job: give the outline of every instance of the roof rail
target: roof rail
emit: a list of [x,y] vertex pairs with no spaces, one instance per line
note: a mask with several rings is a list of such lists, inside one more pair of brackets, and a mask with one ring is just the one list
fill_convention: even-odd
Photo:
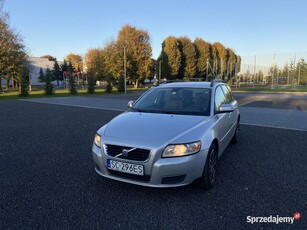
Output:
[[162,82],[157,84],[157,86],[165,84],[173,83],[178,82],[184,82],[181,80],[170,80],[166,81],[162,81]]
[[204,78],[190,78],[189,81],[194,82],[200,82],[204,81]]
[[210,87],[214,87],[212,86],[216,83],[225,83],[225,81],[221,79],[213,79],[211,82]]

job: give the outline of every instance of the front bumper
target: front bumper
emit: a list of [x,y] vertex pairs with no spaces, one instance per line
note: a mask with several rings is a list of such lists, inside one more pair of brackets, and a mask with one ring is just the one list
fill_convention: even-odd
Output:
[[[98,174],[104,177],[128,183],[151,187],[175,187],[182,186],[193,183],[194,181],[202,176],[203,171],[206,159],[208,153],[208,149],[204,149],[197,153],[189,156],[169,158],[161,158],[161,151],[163,150],[152,151],[149,160],[143,162],[120,159],[111,157],[105,154],[104,148],[100,148],[93,144],[92,151],[93,160],[95,164],[95,169]],[[111,159],[128,163],[141,164],[144,166],[145,174],[144,176],[131,176],[131,174],[121,173],[117,173],[116,171],[112,171],[107,168],[107,159]]]

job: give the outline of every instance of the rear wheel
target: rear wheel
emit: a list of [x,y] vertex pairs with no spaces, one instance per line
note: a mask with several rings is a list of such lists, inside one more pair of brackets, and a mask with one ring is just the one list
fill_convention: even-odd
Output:
[[205,189],[209,189],[213,187],[215,183],[216,175],[216,170],[218,155],[216,144],[212,143],[209,149],[203,173],[201,178],[198,184],[198,187]]

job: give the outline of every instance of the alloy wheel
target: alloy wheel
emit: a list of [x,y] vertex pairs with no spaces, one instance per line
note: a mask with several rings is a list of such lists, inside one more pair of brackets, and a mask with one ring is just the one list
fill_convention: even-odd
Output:
[[213,184],[215,179],[216,169],[217,158],[216,154],[216,150],[214,149],[212,149],[210,153],[209,160],[209,180],[211,184]]

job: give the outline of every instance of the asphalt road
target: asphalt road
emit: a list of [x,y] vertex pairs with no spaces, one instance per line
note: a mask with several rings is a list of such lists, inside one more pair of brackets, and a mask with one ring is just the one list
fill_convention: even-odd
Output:
[[[300,94],[294,93],[257,93],[259,94],[251,93],[235,93],[235,97],[239,104],[241,116],[241,123],[244,124],[255,125],[269,127],[276,127],[290,129],[307,131],[307,94],[301,93]],[[62,105],[77,107],[103,109],[117,111],[122,111],[126,110],[128,101],[137,99],[144,91],[138,91],[131,94],[124,95],[122,94],[98,95],[87,96],[59,97],[34,98],[28,99],[20,99],[29,102],[44,103]]]
[[250,93],[236,92],[235,97],[238,101],[240,106],[254,107],[259,108],[282,109],[298,110],[303,111],[307,111],[307,94],[305,93]]
[[[91,146],[96,130],[120,112],[26,102],[25,101],[0,101],[0,229],[307,229],[307,132],[251,126],[241,126],[241,144],[229,146],[219,161],[216,187],[208,192],[191,186],[172,189],[154,189],[117,182],[100,177],[95,172],[91,157]],[[278,216],[292,217],[295,212],[300,212],[302,217],[292,225],[284,224],[247,224],[247,216]]]

